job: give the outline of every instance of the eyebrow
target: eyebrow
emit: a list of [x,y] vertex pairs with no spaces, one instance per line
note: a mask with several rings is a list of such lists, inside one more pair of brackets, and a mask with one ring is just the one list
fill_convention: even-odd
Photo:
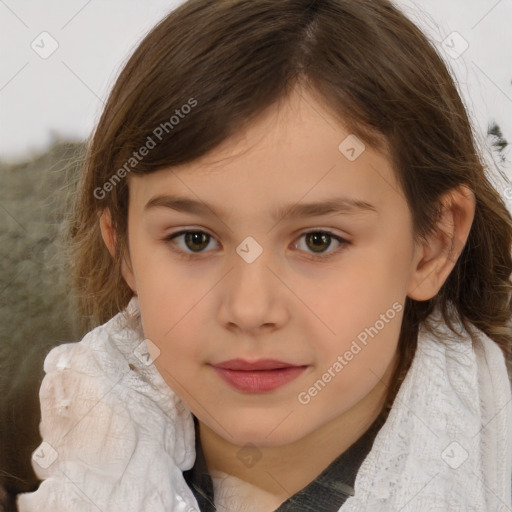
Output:
[[[275,209],[272,213],[272,217],[276,220],[285,220],[291,218],[300,218],[320,216],[330,214],[350,214],[370,212],[378,213],[376,207],[366,201],[350,198],[336,198],[327,198],[323,201],[307,203],[294,203]],[[172,209],[179,212],[202,215],[205,215],[213,213],[220,217],[227,217],[225,211],[210,204],[184,197],[173,195],[159,195],[150,199],[144,207],[144,211],[157,207],[164,207]]]

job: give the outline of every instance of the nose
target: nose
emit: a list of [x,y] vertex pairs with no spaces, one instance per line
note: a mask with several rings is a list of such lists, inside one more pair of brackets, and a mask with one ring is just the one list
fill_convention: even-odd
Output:
[[224,327],[232,331],[237,331],[254,334],[260,331],[270,331],[282,327],[289,317],[287,302],[290,297],[291,293],[280,278],[279,271],[266,255],[264,251],[256,260],[249,263],[237,254],[232,260],[233,268],[223,280],[221,285],[220,292],[221,301],[219,309],[219,320]]

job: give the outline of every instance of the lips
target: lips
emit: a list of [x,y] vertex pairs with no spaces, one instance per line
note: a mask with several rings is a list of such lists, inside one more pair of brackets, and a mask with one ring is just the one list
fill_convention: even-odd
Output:
[[232,387],[240,391],[255,393],[267,392],[272,391],[284,385],[298,377],[307,367],[307,365],[295,365],[282,361],[267,359],[263,359],[251,362],[240,359],[235,359],[216,364],[212,366],[219,376]]
[[297,365],[295,365],[281,361],[269,359],[262,359],[254,362],[250,362],[240,359],[234,359],[213,365],[216,367],[224,369],[240,371],[254,371],[271,370],[284,368],[297,367]]

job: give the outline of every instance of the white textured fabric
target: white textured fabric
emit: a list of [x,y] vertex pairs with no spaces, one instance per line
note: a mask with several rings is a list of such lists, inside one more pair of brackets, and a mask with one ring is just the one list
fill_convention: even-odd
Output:
[[[40,389],[42,444],[34,451],[32,464],[38,477],[44,480],[37,491],[18,495],[18,512],[192,512],[198,510],[197,502],[182,475],[195,461],[194,428],[191,413],[164,381],[153,364],[148,364],[143,355],[146,346],[140,323],[138,301],[134,297],[126,310],[87,334],[81,342],[59,345],[48,354],[44,363],[45,376]],[[417,352],[388,417],[356,477],[354,493],[339,510],[343,512],[456,512],[460,511],[503,512],[511,510],[512,439],[512,413],[511,390],[503,354],[495,343],[475,328],[475,346],[466,332],[464,340],[456,339],[437,313],[428,320],[437,323],[439,335],[433,336],[420,328]]]
[[417,353],[396,398],[385,424],[376,436],[372,449],[359,469],[354,486],[355,493],[341,508],[342,512],[383,511],[416,512],[420,511],[459,512],[511,512],[512,440],[512,401],[510,383],[503,354],[500,348],[482,332],[474,328],[475,342],[473,346],[470,335],[460,326],[467,337],[462,341],[454,336],[437,312],[429,318],[429,323],[436,328],[437,336],[428,335],[422,326],[419,333]]

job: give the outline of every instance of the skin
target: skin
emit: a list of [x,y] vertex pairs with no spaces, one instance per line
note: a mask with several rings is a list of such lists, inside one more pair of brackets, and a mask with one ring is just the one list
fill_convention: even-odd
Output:
[[[154,364],[171,388],[177,393],[200,422],[200,436],[207,463],[216,485],[222,479],[243,502],[256,504],[246,510],[270,511],[310,482],[341,453],[357,440],[380,413],[395,362],[403,307],[308,404],[299,403],[298,394],[308,390],[350,347],[358,334],[374,324],[395,303],[404,305],[406,296],[423,301],[435,296],[454,266],[458,255],[449,249],[452,238],[461,249],[467,238],[474,215],[474,194],[463,186],[446,195],[439,233],[420,243],[414,243],[411,215],[387,156],[368,146],[355,161],[349,161],[337,147],[350,133],[330,115],[322,100],[307,90],[295,90],[284,102],[268,111],[241,133],[211,153],[193,163],[157,171],[147,176],[129,176],[130,200],[128,218],[129,253],[123,266],[123,276],[139,299],[145,335],[161,350]],[[232,388],[218,376],[210,364],[236,358],[250,360],[270,358],[308,367],[299,377],[276,390],[263,393],[245,393]],[[360,199],[373,205],[377,211],[356,211],[305,218],[273,219],[270,213],[277,207],[292,203],[319,202],[334,196]],[[165,206],[145,207],[149,200],[161,194],[175,194],[213,205],[214,212],[195,214],[179,212]],[[235,251],[248,235],[254,238],[264,251],[250,264]],[[183,229],[201,230],[212,237],[203,242],[187,242],[183,235],[171,241],[164,238]],[[334,237],[317,246],[304,233],[326,229],[350,242],[342,246]],[[106,210],[100,220],[103,237],[112,254],[115,249],[116,237]],[[249,468],[242,461],[238,451],[249,442],[260,460]],[[330,258],[315,259],[323,254]]]

